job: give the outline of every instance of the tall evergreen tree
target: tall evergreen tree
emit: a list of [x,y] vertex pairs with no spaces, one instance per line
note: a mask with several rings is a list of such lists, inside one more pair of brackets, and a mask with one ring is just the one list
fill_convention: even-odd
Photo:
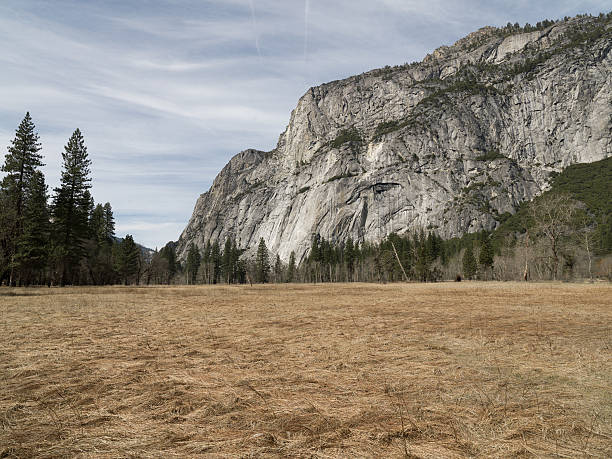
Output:
[[8,148],[8,152],[1,170],[6,173],[0,184],[0,191],[3,195],[2,200],[5,214],[2,222],[8,225],[2,241],[0,243],[3,253],[1,257],[8,262],[3,271],[8,267],[10,272],[9,281],[12,286],[15,282],[14,276],[16,265],[15,256],[19,239],[23,233],[24,225],[24,208],[26,204],[27,194],[33,177],[38,168],[44,165],[42,161],[42,155],[38,153],[41,148],[38,135],[35,131],[35,127],[28,111],[17,129],[15,137]]
[[352,281],[353,274],[355,261],[355,250],[353,241],[350,235],[344,247],[344,259],[347,267],[348,281]]
[[18,238],[15,258],[15,262],[20,274],[20,282],[25,284],[40,283],[44,280],[44,272],[47,266],[49,245],[50,228],[47,187],[45,183],[43,172],[35,171],[31,178],[23,211],[23,234]]
[[229,284],[233,282],[233,277],[232,254],[232,241],[230,237],[227,237],[224,246],[221,263],[221,268],[225,282]]
[[159,253],[159,257],[164,260],[164,266],[165,272],[163,277],[165,277],[165,282],[169,284],[172,280],[177,271],[176,254],[175,249],[173,243],[169,242],[161,249]]
[[220,247],[218,241],[215,240],[211,248],[211,253],[210,257],[212,266],[212,283],[216,284],[219,280],[221,272],[221,252]]
[[472,244],[470,243],[465,250],[462,261],[463,269],[463,273],[465,278],[470,279],[474,277],[477,271],[477,264],[476,260],[474,256]]
[[212,247],[209,239],[208,240],[202,254],[203,276],[205,283],[211,283],[211,253]]
[[296,264],[295,253],[293,250],[290,255],[287,273],[286,281],[289,282],[293,282],[295,278],[296,268]]
[[191,243],[188,253],[186,263],[187,280],[188,284],[195,284],[196,278],[201,261],[200,253],[197,247],[194,243]]
[[478,263],[487,270],[490,270],[493,266],[494,258],[494,254],[492,246],[489,237],[485,234],[482,239],[481,249],[479,255]]
[[274,267],[274,282],[278,283],[282,282],[282,263],[279,255],[277,254]]
[[110,203],[106,202],[103,207],[104,211],[104,235],[106,239],[110,242],[114,241],[115,233],[115,223],[112,208]]
[[37,168],[43,166],[42,159],[42,155],[38,153],[41,149],[38,134],[34,131],[35,127],[30,116],[28,111],[16,131],[15,138],[11,141],[12,145],[8,147],[8,153],[5,157],[5,161],[1,169],[6,174],[1,183],[2,189],[6,191],[12,200],[18,217],[22,216],[23,208],[30,182]]
[[128,285],[129,281],[136,276],[136,283],[138,283],[137,275],[140,267],[140,250],[134,241],[132,236],[128,234],[119,245],[118,247],[116,259],[116,268],[125,286]]
[[[91,279],[94,284],[109,284],[115,282],[116,274],[113,259],[113,245],[115,244],[114,233],[114,224],[112,212],[109,202],[104,205],[98,204],[94,207],[89,219],[90,235],[90,240],[87,246],[88,250],[87,263]],[[112,228],[109,234],[109,225],[108,223],[109,217],[112,223]],[[116,248],[114,253],[118,253]]]
[[63,160],[60,187],[55,189],[55,194],[53,202],[53,213],[54,235],[58,251],[60,285],[70,282],[74,282],[77,268],[85,253],[84,243],[89,234],[89,228],[88,221],[91,204],[89,168],[91,163],[88,157],[87,148],[80,130],[76,129],[68,142],[62,155]]
[[15,210],[13,204],[4,190],[0,190],[0,284],[6,278],[12,279],[10,275],[10,268],[13,260],[15,236],[15,223],[16,219]]
[[95,242],[97,246],[101,246],[102,244],[106,242],[105,232],[104,217],[104,209],[101,204],[97,204],[94,208],[91,214],[89,221],[90,231],[91,237]]
[[262,283],[267,283],[269,279],[270,268],[269,255],[264,239],[260,238],[256,256],[255,264],[256,278],[257,282]]

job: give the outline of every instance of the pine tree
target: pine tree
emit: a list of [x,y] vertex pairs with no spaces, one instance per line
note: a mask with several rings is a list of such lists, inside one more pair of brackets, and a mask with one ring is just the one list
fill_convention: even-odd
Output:
[[494,258],[494,254],[490,239],[485,235],[482,242],[481,249],[479,255],[479,259],[478,261],[481,266],[487,270],[490,270],[493,266]]
[[267,283],[269,279],[270,268],[269,255],[264,239],[260,238],[255,261],[256,278],[257,282],[262,283]]
[[84,242],[89,237],[89,216],[91,204],[89,168],[91,163],[89,159],[83,137],[79,129],[76,129],[68,142],[62,155],[63,163],[60,186],[54,190],[53,213],[54,235],[58,250],[60,285],[74,281],[76,268],[85,254]]
[[231,248],[231,255],[230,257],[232,269],[232,277],[234,282],[244,283],[245,279],[246,271],[242,271],[245,267],[243,263],[241,263],[240,257],[243,251],[238,248],[235,238],[234,240],[233,238]]
[[6,174],[1,183],[2,189],[6,191],[13,201],[17,216],[21,218],[26,197],[26,191],[29,187],[30,182],[37,168],[43,166],[42,157],[38,152],[41,150],[41,146],[38,134],[34,131],[35,127],[30,116],[28,111],[17,129],[15,137],[12,141],[12,146],[8,147],[8,153],[5,158],[5,162],[1,169]]
[[212,247],[209,239],[204,249],[202,256],[202,263],[204,267],[204,283],[211,283],[210,275],[211,267],[211,253]]
[[[118,246],[116,261],[116,268],[123,281],[124,285],[128,285],[129,279],[138,274],[140,266],[140,250],[134,241],[132,236],[128,234]],[[136,277],[136,283],[138,283],[138,278]]]
[[106,202],[103,207],[104,211],[104,236],[109,242],[113,242],[115,235],[115,223],[112,208],[110,203]]
[[211,253],[212,275],[212,283],[215,284],[218,282],[221,272],[221,257],[220,246],[216,240],[211,247]]
[[344,259],[347,267],[348,277],[348,281],[352,281],[353,272],[354,270],[355,254],[355,250],[353,241],[351,237],[349,237],[345,245],[344,250]]
[[227,237],[225,243],[222,256],[221,265],[221,269],[226,282],[229,284],[233,282],[232,256],[232,242],[230,237]]
[[196,278],[201,261],[200,253],[197,247],[194,243],[191,243],[188,253],[186,262],[187,280],[187,284],[195,284]]
[[[88,251],[87,260],[87,264],[90,276],[94,284],[102,285],[111,283],[115,280],[116,274],[114,269],[112,256],[113,252],[112,248],[115,243],[114,234],[114,221],[110,204],[106,203],[105,205],[99,204],[95,205],[91,213],[89,220],[89,228],[90,240],[87,244]],[[109,235],[109,219],[111,220],[112,228]]]
[[290,255],[286,281],[289,282],[293,282],[295,277],[296,268],[296,264],[295,253],[293,250]]
[[474,256],[472,244],[470,243],[465,250],[462,261],[463,267],[463,274],[466,279],[470,279],[474,277],[477,271],[477,264],[476,260]]
[[42,172],[36,170],[31,178],[23,211],[23,234],[18,238],[15,259],[15,263],[20,273],[20,283],[24,284],[39,283],[43,282],[44,272],[47,266],[48,258],[50,229],[47,188]]
[[279,255],[277,254],[275,262],[274,271],[274,282],[278,283],[282,282],[282,263]]
[[97,204],[94,208],[92,212],[89,220],[89,224],[91,237],[99,248],[102,244],[106,242],[105,232],[104,217],[104,209],[101,204]]
[[173,278],[177,271],[176,254],[175,249],[173,243],[168,242],[159,252],[159,257],[164,260],[163,264],[164,270],[163,277],[165,277],[165,282],[170,284]]
[[14,233],[16,219],[15,210],[13,204],[4,190],[0,190],[0,284],[5,277],[7,277],[12,280],[10,276],[10,268],[13,258],[14,253],[15,231]]
[[41,147],[38,134],[34,131],[35,127],[28,111],[17,129],[15,137],[8,148],[8,152],[1,170],[6,173],[0,184],[4,217],[2,223],[7,225],[0,246],[3,252],[1,258],[5,259],[10,270],[9,283],[14,286],[15,280],[15,270],[16,266],[15,257],[19,237],[23,234],[24,226],[24,208],[26,204],[28,190],[33,177],[38,168],[43,166],[42,157],[39,153]]

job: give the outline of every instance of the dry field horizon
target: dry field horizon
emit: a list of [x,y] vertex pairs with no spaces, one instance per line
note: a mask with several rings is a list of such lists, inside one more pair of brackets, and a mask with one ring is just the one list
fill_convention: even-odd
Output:
[[98,287],[0,289],[0,457],[322,457],[397,457],[430,458],[490,457],[612,457],[612,284],[462,282],[431,284],[300,284],[237,286]]

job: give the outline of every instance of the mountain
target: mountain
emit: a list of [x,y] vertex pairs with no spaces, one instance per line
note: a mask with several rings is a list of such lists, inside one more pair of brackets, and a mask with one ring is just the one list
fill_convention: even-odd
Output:
[[261,236],[271,251],[286,261],[294,250],[298,261],[306,255],[313,234],[319,233],[328,240],[377,240],[389,233],[418,228],[432,229],[445,238],[485,229],[495,229],[506,215],[515,213],[522,202],[530,200],[549,188],[549,178],[571,164],[597,161],[612,156],[612,13],[597,17],[583,16],[530,26],[484,27],[451,45],[439,48],[419,63],[384,68],[312,88],[301,97],[274,150],[267,152],[249,149],[235,155],[215,179],[211,189],[198,197],[192,217],[177,243],[178,259],[185,259],[190,242],[202,248],[208,239],[223,241],[229,236],[235,237],[239,245],[254,251]]

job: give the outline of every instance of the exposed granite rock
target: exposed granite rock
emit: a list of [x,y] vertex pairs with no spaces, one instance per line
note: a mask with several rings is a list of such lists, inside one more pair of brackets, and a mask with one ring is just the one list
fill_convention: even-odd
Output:
[[231,234],[241,246],[254,250],[261,236],[271,251],[286,261],[293,250],[300,261],[307,253],[313,233],[334,240],[376,240],[393,231],[400,233],[414,228],[434,229],[445,238],[483,229],[493,229],[505,212],[513,213],[522,201],[529,200],[546,189],[550,173],[574,163],[596,161],[612,155],[612,25],[611,21],[584,17],[559,22],[543,30],[509,35],[503,30],[488,27],[469,35],[450,47],[439,48],[420,63],[382,69],[312,88],[300,99],[275,150],[268,152],[245,150],[234,157],[217,176],[210,190],[199,197],[192,216],[178,243],[178,259],[184,259],[191,241],[203,248],[208,239],[222,241]]

